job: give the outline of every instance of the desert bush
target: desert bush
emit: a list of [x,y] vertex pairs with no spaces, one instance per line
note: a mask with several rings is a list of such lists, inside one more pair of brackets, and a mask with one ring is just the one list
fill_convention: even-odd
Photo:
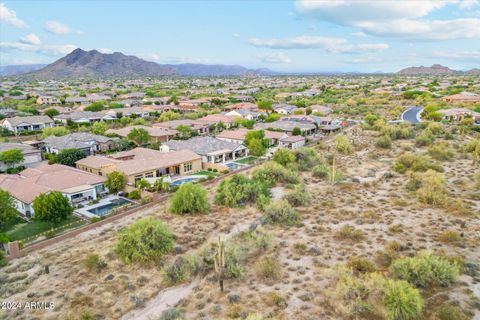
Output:
[[431,135],[424,133],[422,133],[415,138],[415,142],[416,146],[420,147],[424,146],[428,146],[432,144],[434,140],[434,139]]
[[272,161],[268,161],[260,167],[256,169],[252,172],[252,178],[253,180],[264,184],[268,187],[272,187],[279,183],[289,183],[294,184],[298,183],[298,176],[295,172],[288,169],[277,163]]
[[417,319],[421,316],[423,305],[423,301],[419,291],[408,283],[404,281],[386,280],[384,287],[384,294],[383,303],[385,306],[387,313],[388,319],[393,320],[402,320]]
[[279,262],[275,257],[271,256],[266,256],[268,257],[263,257],[257,262],[256,267],[257,275],[262,278],[264,279],[271,280],[276,280],[280,279],[281,275],[281,266]]
[[286,148],[281,148],[277,150],[276,150],[273,155],[273,161],[274,161],[282,165],[282,166],[286,166],[287,164],[295,162],[296,158],[294,152]]
[[303,171],[307,171],[311,169],[320,162],[319,156],[315,150],[307,147],[303,147],[296,150],[294,152],[298,166],[299,170]]
[[344,154],[348,154],[352,153],[353,150],[350,142],[347,136],[343,135],[337,135],[335,138],[334,145],[336,150],[341,153]]
[[82,261],[82,265],[90,272],[94,273],[98,273],[102,271],[103,269],[107,267],[107,263],[104,260],[100,259],[100,256],[96,254],[90,254]]
[[291,205],[295,207],[300,206],[304,206],[310,204],[311,200],[311,195],[308,191],[305,185],[301,184],[303,185],[295,186],[295,187],[292,191],[288,192],[283,198],[288,201]]
[[391,266],[391,271],[395,277],[405,280],[414,285],[420,287],[426,287],[432,285],[446,287],[457,281],[459,274],[459,266],[444,257],[434,255],[428,252],[426,253],[422,253],[414,257],[401,258],[393,262]]
[[349,258],[346,264],[346,266],[355,273],[365,273],[374,272],[376,269],[374,264],[368,259],[364,257],[354,256]]
[[480,188],[480,173],[476,173],[478,174],[475,174],[474,178],[475,184],[477,187],[478,188]]
[[263,207],[267,203],[268,203],[271,196],[269,191],[266,185],[260,181],[255,181],[246,177],[247,176],[236,174],[222,181],[216,190],[215,201],[216,204],[234,208],[242,207],[249,203],[255,203],[262,202]]
[[445,161],[452,160],[454,156],[454,152],[445,144],[437,144],[428,148],[428,153],[433,159],[441,161]]
[[338,230],[336,231],[335,236],[340,239],[351,240],[357,241],[363,239],[365,235],[364,234],[362,230],[356,229],[352,226],[345,225]]
[[383,135],[375,140],[375,146],[379,148],[388,149],[390,149],[392,145],[392,142],[389,136],[385,135]]
[[416,190],[416,194],[419,200],[423,203],[436,206],[445,206],[448,201],[448,191],[446,185],[446,181],[444,175],[440,173],[436,172],[432,170],[429,170],[425,173],[424,173],[421,179],[421,186]]
[[168,265],[164,267],[162,272],[163,278],[167,284],[171,285],[181,283],[187,280],[188,274],[188,264],[186,259],[182,257],[177,257],[174,261],[169,263]]
[[245,249],[238,245],[232,244],[228,244],[225,250],[225,262],[226,266],[225,273],[225,278],[228,279],[240,278],[245,272],[244,266],[246,258],[246,253]]
[[152,217],[148,217],[137,221],[128,226],[119,232],[118,239],[116,246],[116,252],[122,261],[126,263],[133,263],[137,262],[142,263],[148,263],[159,259],[165,254],[171,251],[174,243],[173,236],[169,229],[158,220]]
[[137,200],[141,198],[141,194],[139,190],[136,189],[131,191],[128,194],[128,198],[133,200]]
[[475,140],[471,140],[464,145],[464,150],[465,152],[470,153],[474,152],[480,143],[480,139],[473,139]]
[[260,226],[253,230],[249,231],[244,234],[245,239],[254,245],[257,249],[262,250],[267,250],[271,248],[272,246],[272,235],[265,230],[265,229]]
[[178,320],[182,319],[182,315],[180,311],[179,311],[175,308],[171,308],[164,310],[160,316],[159,320]]
[[414,137],[415,133],[413,128],[411,124],[405,123],[401,123],[403,124],[389,125],[383,128],[382,132],[387,135],[393,140],[406,139],[410,139]]
[[457,232],[455,231],[445,231],[439,235],[438,238],[439,241],[449,244],[457,245],[461,245],[464,241],[463,237]]
[[265,207],[264,213],[263,217],[266,223],[278,224],[290,226],[296,224],[300,219],[299,215],[295,210],[289,203],[288,201],[284,200],[278,200],[273,202]]
[[314,177],[321,178],[323,179],[328,177],[330,171],[329,166],[322,162],[321,163],[317,165],[312,168],[312,174]]
[[430,169],[441,172],[444,171],[442,167],[435,163],[430,162],[430,160],[426,156],[413,154],[413,153],[406,152],[401,155],[397,157],[393,165],[393,170],[399,173],[404,173],[409,170],[416,172],[424,172]]
[[195,184],[191,183],[186,183],[181,185],[179,189],[175,192],[171,199],[170,212],[181,215],[188,214],[207,213],[210,208],[207,197],[207,193],[205,188],[200,185]]
[[444,304],[439,310],[436,315],[439,320],[467,320],[471,318],[467,317],[460,307],[457,306],[452,304]]
[[0,250],[0,268],[5,266],[9,263],[8,262],[5,257],[5,254],[3,250]]

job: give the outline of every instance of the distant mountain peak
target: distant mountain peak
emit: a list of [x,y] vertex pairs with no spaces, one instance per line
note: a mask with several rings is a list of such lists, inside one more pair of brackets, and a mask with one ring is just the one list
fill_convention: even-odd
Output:
[[422,66],[418,67],[411,67],[405,68],[397,72],[397,74],[411,75],[430,74],[453,74],[458,72],[440,64],[434,64],[430,67],[426,67]]

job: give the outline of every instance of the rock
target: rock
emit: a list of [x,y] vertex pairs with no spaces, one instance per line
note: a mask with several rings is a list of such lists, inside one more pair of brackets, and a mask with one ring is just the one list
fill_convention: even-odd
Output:
[[237,294],[229,294],[227,297],[230,304],[237,303],[240,301],[240,296]]
[[186,250],[182,247],[177,245],[177,246],[174,247],[173,252],[176,255],[184,253]]
[[105,279],[105,280],[109,281],[114,279],[114,275],[113,274],[109,274]]
[[319,249],[316,247],[312,247],[308,250],[309,254],[310,254],[314,256],[319,256],[321,253],[320,249]]

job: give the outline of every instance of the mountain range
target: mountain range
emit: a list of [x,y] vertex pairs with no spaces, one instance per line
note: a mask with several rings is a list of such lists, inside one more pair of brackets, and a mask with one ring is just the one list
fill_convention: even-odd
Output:
[[404,75],[450,75],[459,74],[476,75],[480,74],[480,69],[473,69],[466,71],[462,71],[454,70],[439,64],[435,64],[429,67],[422,66],[418,67],[411,67],[405,68],[397,72],[397,74]]
[[17,75],[21,77],[29,77],[37,79],[85,78],[130,77],[188,76],[240,76],[273,74],[273,72],[267,69],[261,69],[253,70],[237,65],[218,65],[196,64],[159,64],[154,62],[146,61],[135,56],[128,56],[118,52],[108,54],[100,52],[96,50],[86,51],[78,48],[65,56],[48,65],[7,66],[0,70],[0,76],[6,76]]
[[[333,74],[344,75],[361,73],[332,72],[328,73],[293,73],[277,72],[267,69],[249,69],[239,65],[227,65],[193,64],[189,63],[183,64],[160,64],[144,60],[134,56],[128,56],[118,52],[107,54],[96,50],[86,51],[79,48],[48,65],[37,64],[33,65],[13,65],[0,67],[0,76],[8,76],[29,77],[35,79],[89,78],[96,78],[121,77],[126,78],[143,77],[178,76],[251,76],[278,75],[329,75]],[[472,69],[468,71],[457,71],[439,64],[435,64],[430,67],[410,67],[400,70],[395,74],[404,75],[452,75],[459,74],[476,75],[480,74],[480,69]],[[381,74],[380,71],[374,74]]]

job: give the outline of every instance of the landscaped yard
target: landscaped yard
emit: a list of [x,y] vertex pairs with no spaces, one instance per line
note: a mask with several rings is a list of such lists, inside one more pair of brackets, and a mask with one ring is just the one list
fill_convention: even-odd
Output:
[[33,237],[49,230],[59,228],[63,226],[66,228],[57,229],[55,233],[61,232],[67,228],[78,226],[85,222],[79,218],[75,216],[71,216],[66,220],[62,222],[57,224],[49,222],[35,221],[27,222],[19,218],[5,228],[5,233],[7,234],[11,241],[22,240],[28,238]]
[[212,176],[217,177],[215,176],[220,176],[221,174],[217,172],[210,171],[204,170],[196,172],[192,175],[199,175]]
[[242,159],[236,160],[235,161],[236,163],[245,164],[249,164],[253,162],[258,158],[254,156],[249,156]]

